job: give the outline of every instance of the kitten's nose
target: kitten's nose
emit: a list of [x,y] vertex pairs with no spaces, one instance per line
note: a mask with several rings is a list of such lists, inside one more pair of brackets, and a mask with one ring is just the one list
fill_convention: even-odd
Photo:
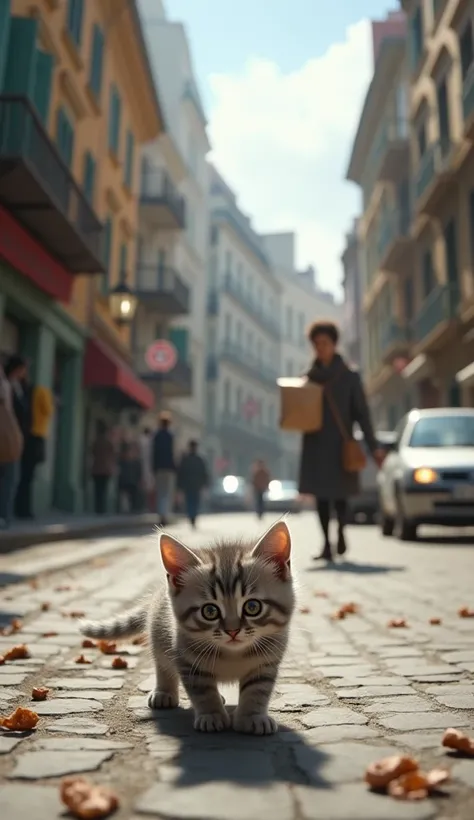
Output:
[[228,634],[231,638],[233,640],[235,640],[236,636],[239,634],[240,630],[241,629],[235,629],[233,630],[225,630],[227,635]]

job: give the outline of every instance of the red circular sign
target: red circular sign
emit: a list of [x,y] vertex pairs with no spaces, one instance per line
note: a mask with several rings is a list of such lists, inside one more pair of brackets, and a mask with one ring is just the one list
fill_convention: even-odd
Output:
[[175,366],[178,359],[178,355],[176,347],[166,339],[154,341],[147,350],[145,356],[146,363],[150,370],[159,373],[169,373]]

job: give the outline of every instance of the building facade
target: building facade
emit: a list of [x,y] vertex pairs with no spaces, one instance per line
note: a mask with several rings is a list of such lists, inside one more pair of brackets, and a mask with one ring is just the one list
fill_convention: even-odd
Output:
[[110,291],[122,280],[133,288],[138,216],[139,145],[156,137],[162,129],[162,118],[145,49],[139,16],[134,2],[113,4],[106,0],[91,3],[75,0],[60,3],[41,0],[33,6],[25,0],[0,0],[0,201],[0,349],[3,354],[18,352],[29,357],[32,382],[52,389],[56,397],[56,411],[48,442],[46,462],[39,469],[35,487],[36,512],[51,510],[76,511],[88,505],[89,446],[98,417],[116,424],[129,409],[141,410],[153,404],[152,392],[133,374],[129,330],[115,321],[110,312]]
[[353,228],[346,236],[345,247],[341,258],[343,270],[344,305],[342,326],[346,355],[350,364],[358,368],[364,375],[364,352],[362,306],[362,283],[360,257],[361,251],[358,233],[358,222],[356,219]]
[[[324,292],[317,287],[315,270],[311,268],[301,272],[296,270],[296,238],[294,233],[274,233],[261,236],[268,257],[280,285],[281,338],[279,348],[279,375],[283,377],[294,377],[304,375],[308,370],[314,356],[307,339],[307,330],[312,321],[327,319],[342,327],[342,306],[335,301],[332,295]],[[280,468],[280,477],[291,481],[298,479],[301,444],[301,435],[279,431],[281,451]]]
[[[151,15],[146,21],[147,41],[166,124],[166,133],[145,148],[141,174],[140,221],[140,242],[137,274],[140,303],[134,338],[136,369],[153,389],[157,405],[172,411],[178,451],[183,450],[190,438],[201,439],[204,431],[205,395],[206,282],[207,278],[209,217],[208,194],[208,166],[205,158],[210,148],[206,130],[207,124],[195,79],[187,34],[182,24],[169,21],[160,2],[144,10]],[[166,374],[154,373],[147,362],[146,352],[155,340],[170,340],[178,354],[176,365]]]
[[413,198],[410,227],[412,262],[413,314],[413,360],[404,374],[413,388],[418,405],[425,406],[474,404],[474,148],[474,9],[471,3],[454,0],[434,2],[403,2],[408,19],[408,62],[411,86],[410,103],[410,143],[413,171]]
[[258,457],[264,458],[274,475],[280,472],[280,441],[278,425],[278,393],[276,381],[279,375],[280,313],[280,284],[267,256],[261,239],[254,230],[249,219],[240,211],[234,194],[217,172],[211,168],[211,216],[207,316],[207,453],[215,475],[231,471],[246,477],[254,460]]
[[414,304],[410,228],[412,208],[409,115],[409,72],[407,67],[405,26],[396,29],[391,21],[389,35],[383,38],[378,34],[374,74],[366,96],[353,147],[347,177],[360,186],[362,194],[362,213],[358,223],[359,257],[362,269],[362,313],[365,380],[376,423],[379,428],[393,428],[413,402],[410,387],[401,373],[412,357],[412,327]]

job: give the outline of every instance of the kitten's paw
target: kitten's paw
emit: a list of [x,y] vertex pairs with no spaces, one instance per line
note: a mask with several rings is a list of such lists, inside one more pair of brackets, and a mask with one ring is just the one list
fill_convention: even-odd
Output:
[[265,735],[275,734],[278,730],[278,724],[273,718],[266,714],[239,714],[237,709],[233,715],[233,727],[235,731],[246,734]]
[[154,690],[149,694],[147,702],[149,708],[155,710],[176,708],[179,703],[179,696],[166,692],[162,692],[158,690]]
[[197,731],[206,732],[220,732],[230,727],[231,723],[231,719],[227,712],[224,709],[222,712],[204,713],[196,715],[194,722],[194,727]]

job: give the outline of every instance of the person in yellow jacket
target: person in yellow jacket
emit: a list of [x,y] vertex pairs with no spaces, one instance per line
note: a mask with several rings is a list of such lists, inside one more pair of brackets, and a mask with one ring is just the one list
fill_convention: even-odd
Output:
[[29,390],[30,406],[30,417],[29,432],[26,437],[21,464],[21,472],[15,500],[15,513],[18,518],[25,519],[33,519],[32,502],[32,487],[37,466],[45,461],[46,455],[46,442],[50,431],[50,427],[55,408],[54,398],[51,389],[38,385]]

